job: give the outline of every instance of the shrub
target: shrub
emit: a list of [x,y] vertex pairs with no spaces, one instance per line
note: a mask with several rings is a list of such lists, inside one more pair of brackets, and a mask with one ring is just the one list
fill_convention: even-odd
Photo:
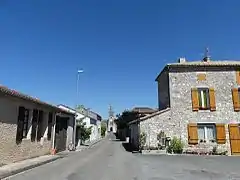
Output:
[[182,143],[184,142],[180,141],[182,140],[176,137],[172,137],[174,138],[170,141],[170,145],[167,147],[167,151],[168,153],[172,153],[172,152],[176,154],[181,154],[183,151],[184,144]]
[[139,141],[141,142],[139,142],[140,146],[139,145],[140,150],[142,150],[146,143],[146,140],[147,136],[145,132],[141,132],[140,135]]

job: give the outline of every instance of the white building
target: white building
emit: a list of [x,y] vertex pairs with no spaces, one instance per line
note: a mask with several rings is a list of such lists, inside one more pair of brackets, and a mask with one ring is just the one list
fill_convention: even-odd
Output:
[[[58,107],[64,110],[72,113],[76,113],[76,124],[78,124],[78,121],[82,121],[81,120],[86,124],[86,128],[92,127],[92,133],[91,133],[89,141],[94,141],[100,138],[101,136],[101,116],[100,116],[96,113],[84,108],[85,109],[81,109],[81,112],[79,111],[76,112],[76,110],[65,105],[61,105],[63,104],[59,105],[58,106]],[[76,145],[79,146],[80,144],[80,140],[78,135],[77,126],[75,130],[76,138]]]

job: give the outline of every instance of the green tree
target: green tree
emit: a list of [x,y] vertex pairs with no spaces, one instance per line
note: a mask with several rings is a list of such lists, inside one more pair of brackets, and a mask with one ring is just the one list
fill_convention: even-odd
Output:
[[136,112],[126,110],[120,115],[118,115],[116,121],[118,129],[123,129],[129,126],[127,124],[130,122],[139,118],[139,114]]
[[101,136],[104,137],[106,132],[107,126],[105,122],[101,122]]
[[79,121],[78,119],[78,123],[77,126],[79,130],[79,134],[78,134],[80,137],[80,144],[82,144],[87,140],[89,139],[92,131],[92,127],[87,128],[86,125],[85,121],[84,123],[83,120],[84,119],[80,119]]

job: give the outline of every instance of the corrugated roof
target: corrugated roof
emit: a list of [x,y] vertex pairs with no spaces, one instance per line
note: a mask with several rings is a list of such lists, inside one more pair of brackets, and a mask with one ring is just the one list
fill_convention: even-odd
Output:
[[33,97],[30,96],[17,91],[9,88],[5,86],[1,85],[0,86],[0,92],[1,92],[10,96],[11,96],[25,100],[33,102],[38,104],[41,105],[45,106],[58,110],[58,111],[67,113],[71,114],[73,113],[70,113],[61,109],[56,106],[42,101],[37,98]]

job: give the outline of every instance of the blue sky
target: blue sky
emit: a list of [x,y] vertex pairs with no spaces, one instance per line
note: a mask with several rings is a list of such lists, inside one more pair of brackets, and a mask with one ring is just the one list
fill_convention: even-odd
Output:
[[[101,114],[103,117],[107,117],[108,105],[112,104],[115,112],[120,112],[125,109],[135,106],[142,106],[157,107],[157,85],[154,80],[163,67],[165,63],[174,62],[180,57],[185,57],[189,60],[200,60],[206,46],[210,47],[210,52],[213,59],[240,59],[240,25],[239,21],[240,13],[240,0],[226,1],[222,0],[218,1],[168,0],[124,0],[118,1],[114,0],[90,0],[86,1],[76,0],[69,1],[57,0],[43,0],[39,1],[25,0],[0,0],[0,83],[9,87],[39,98],[45,101],[56,104],[60,103],[73,106],[77,103],[82,104]],[[76,100],[76,73],[78,68],[83,68],[85,72],[81,74],[79,86],[79,96]]]

